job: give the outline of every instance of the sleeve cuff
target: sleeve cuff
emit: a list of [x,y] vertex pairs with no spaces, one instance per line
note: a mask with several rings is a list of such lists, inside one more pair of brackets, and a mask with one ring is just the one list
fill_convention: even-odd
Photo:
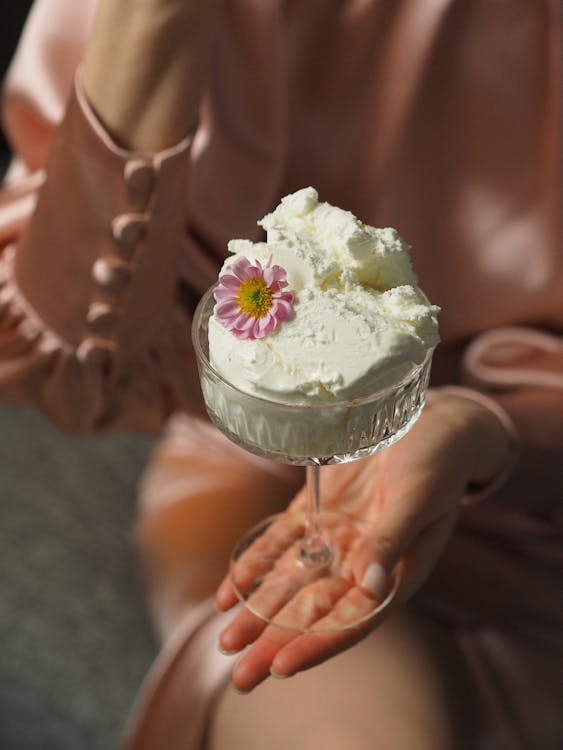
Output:
[[122,159],[128,161],[135,158],[153,162],[156,166],[190,148],[194,134],[188,134],[177,144],[157,152],[142,152],[125,149],[116,144],[110,135],[101,123],[88,101],[81,82],[81,69],[78,70],[75,76],[74,87],[75,95],[85,119],[97,139],[104,145],[106,149]]
[[462,505],[472,505],[480,502],[492,495],[508,478],[515,469],[520,454],[521,440],[514,422],[506,410],[493,399],[476,390],[460,386],[452,385],[450,386],[443,386],[438,389],[440,393],[455,395],[471,400],[486,408],[495,415],[504,428],[509,439],[510,451],[509,458],[505,466],[498,474],[485,484],[469,483],[462,499]]
[[172,147],[154,154],[128,151],[115,144],[96,117],[82,91],[78,72],[67,110],[54,140],[47,167],[47,179],[40,193],[34,214],[18,245],[14,268],[15,280],[22,294],[44,324],[73,349],[80,360],[126,357],[140,352],[161,336],[173,313],[180,252],[184,242],[187,183],[191,134]]

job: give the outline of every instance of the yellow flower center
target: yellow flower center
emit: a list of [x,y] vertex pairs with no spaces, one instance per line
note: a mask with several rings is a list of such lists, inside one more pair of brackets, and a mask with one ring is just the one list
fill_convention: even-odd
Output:
[[273,292],[264,279],[260,278],[253,278],[242,281],[237,294],[237,300],[241,311],[255,318],[260,318],[266,315],[273,303]]

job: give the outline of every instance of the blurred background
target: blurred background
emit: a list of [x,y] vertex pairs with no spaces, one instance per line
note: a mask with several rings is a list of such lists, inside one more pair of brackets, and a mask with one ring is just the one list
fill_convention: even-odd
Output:
[[[6,71],[14,51],[24,23],[33,0],[19,0],[15,3],[3,3],[3,7],[0,11],[0,80],[3,80]],[[3,133],[0,126],[0,175],[3,175],[9,162],[9,150]]]
[[[135,507],[136,484],[154,442],[135,435],[117,435],[106,438],[75,438],[63,435],[30,407],[0,402],[0,750],[106,750],[116,747],[135,695],[156,651],[141,592],[131,532]],[[0,75],[3,80],[31,2],[20,0],[16,3],[4,3],[0,12]],[[10,158],[6,141],[0,132],[0,176],[4,173]]]

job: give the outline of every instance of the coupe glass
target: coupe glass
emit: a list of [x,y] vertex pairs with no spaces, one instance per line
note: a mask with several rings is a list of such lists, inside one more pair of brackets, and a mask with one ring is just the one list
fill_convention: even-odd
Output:
[[354,628],[381,613],[393,599],[399,584],[399,573],[391,573],[387,591],[379,600],[360,590],[355,584],[350,561],[355,549],[374,529],[368,520],[322,508],[319,490],[320,466],[344,463],[367,457],[399,440],[414,424],[422,412],[429,376],[433,350],[429,349],[423,363],[414,366],[395,385],[355,399],[307,405],[281,403],[243,392],[215,370],[209,360],[208,324],[214,305],[213,287],[203,295],[195,313],[192,333],[206,409],[213,423],[231,440],[251,453],[277,461],[306,467],[308,507],[302,511],[294,510],[268,517],[245,534],[233,551],[230,564],[231,581],[238,597],[250,611],[266,622],[301,632],[322,632]]

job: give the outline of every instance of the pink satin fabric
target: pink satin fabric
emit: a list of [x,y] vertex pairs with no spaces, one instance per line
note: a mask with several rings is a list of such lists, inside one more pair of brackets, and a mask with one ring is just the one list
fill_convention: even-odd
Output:
[[[37,0],[4,88],[4,121],[17,156],[0,200],[0,360],[0,389],[6,397],[34,401],[64,428],[79,432],[124,428],[156,432],[175,409],[197,413],[202,408],[188,339],[189,305],[213,281],[230,237],[260,237],[256,221],[286,193],[312,183],[323,199],[348,208],[370,224],[396,226],[409,243],[422,288],[441,308],[441,339],[433,370],[433,384],[463,384],[489,396],[521,437],[518,466],[484,503],[464,509],[451,545],[417,603],[452,626],[465,650],[490,718],[483,735],[483,748],[556,750],[563,734],[557,685],[563,656],[561,590],[563,395],[563,265],[560,213],[561,20],[556,0],[468,0],[345,0],[288,1],[236,0],[225,2],[197,132],[166,155],[129,154],[113,144],[73,83],[94,10],[94,1]],[[203,498],[226,496],[241,503],[251,488],[276,486],[288,499],[295,488],[295,475],[239,452],[208,425],[184,414],[176,417],[146,476],[142,490],[138,530],[151,600],[164,645],[133,712],[124,746],[154,748],[157,736],[169,748],[200,749],[211,700],[231,662],[214,651],[218,619],[192,586],[202,572],[173,536]],[[123,227],[133,227],[135,216],[145,223],[138,259],[128,265],[124,295],[97,282],[93,270],[100,259],[112,266],[124,251]],[[94,303],[112,306],[117,298],[124,313],[107,331],[93,332],[89,322]],[[180,251],[163,263],[159,228],[164,221]],[[172,303],[170,287],[181,278],[187,304]],[[164,199],[171,188],[181,197],[172,205]]]

